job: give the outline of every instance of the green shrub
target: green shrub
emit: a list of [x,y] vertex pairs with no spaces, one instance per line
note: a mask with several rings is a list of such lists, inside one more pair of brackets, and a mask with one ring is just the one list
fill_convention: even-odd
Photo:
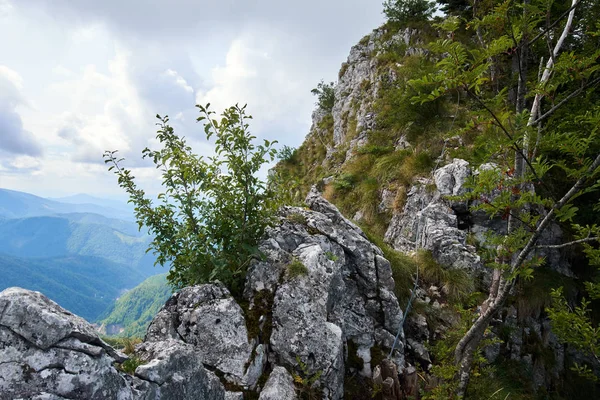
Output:
[[384,9],[384,13],[389,20],[401,24],[408,24],[421,21],[425,21],[431,17],[436,8],[435,3],[427,0],[385,0],[383,3]]
[[335,99],[334,82],[330,82],[329,85],[322,80],[318,83],[317,87],[311,90],[312,94],[317,96],[317,104],[323,111],[331,112],[334,105]]
[[284,145],[277,153],[277,155],[278,159],[284,162],[289,162],[291,163],[296,162],[297,149],[294,148],[286,145]]
[[204,129],[208,139],[215,137],[215,151],[217,155],[206,160],[194,154],[184,138],[177,135],[168,123],[169,119],[158,116],[160,128],[156,137],[164,148],[155,151],[147,148],[142,151],[143,158],[149,158],[162,172],[162,181],[166,191],[158,195],[159,205],[155,205],[142,189],[138,188],[135,179],[130,170],[124,169],[116,151],[107,151],[104,155],[105,161],[118,177],[119,184],[128,194],[131,202],[135,207],[135,215],[139,226],[147,226],[153,237],[150,247],[157,256],[157,263],[172,265],[167,279],[176,287],[180,287],[217,280],[224,282],[234,294],[241,292],[248,263],[257,252],[257,242],[272,219],[276,205],[272,191],[257,177],[257,173],[265,163],[274,159],[276,152],[272,142],[265,140],[263,145],[255,145],[248,129],[246,107],[233,106],[225,110],[220,121],[215,120],[211,111],[206,107],[197,105],[201,112],[198,121],[205,121]]
[[433,257],[430,251],[420,249],[416,255],[416,261],[419,267],[420,279],[429,284],[433,284],[441,287],[448,296],[451,301],[459,301],[465,299],[465,297],[474,291],[474,283],[473,279],[466,271],[458,269],[446,268],[439,264]]

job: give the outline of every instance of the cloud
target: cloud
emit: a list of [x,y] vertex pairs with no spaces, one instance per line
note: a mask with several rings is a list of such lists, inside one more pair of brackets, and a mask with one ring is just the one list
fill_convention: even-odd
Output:
[[[176,132],[184,136],[199,154],[208,155],[214,147],[205,139],[201,124],[196,123],[196,102],[211,102],[215,108],[248,103],[248,112],[256,118],[251,123],[252,133],[260,138],[277,139],[282,144],[298,146],[307,133],[314,101],[310,91],[320,79],[333,80],[352,45],[382,21],[381,6],[369,0],[309,0],[291,3],[278,0],[223,0],[218,2],[205,0],[103,0],[0,0],[0,36],[16,38],[0,42],[1,61],[10,63],[0,76],[0,122],[2,126],[0,141],[0,179],[16,188],[43,187],[49,190],[119,190],[102,162],[102,152],[117,149],[144,184],[156,185],[153,169],[141,160],[140,151],[146,146],[157,148],[155,114],[169,115]],[[8,168],[35,171],[27,181],[7,178]],[[11,154],[10,166],[6,154]]]
[[30,132],[24,129],[22,120],[16,109],[18,105],[26,103],[21,92],[23,84],[21,76],[15,71],[3,65],[0,65],[0,152],[8,153],[8,156],[13,155],[41,156],[42,152],[42,148]]
[[195,92],[194,91],[194,90],[187,82],[184,78],[175,71],[171,69],[167,69],[164,73],[167,77],[172,77],[176,85],[180,87],[185,91],[191,93]]

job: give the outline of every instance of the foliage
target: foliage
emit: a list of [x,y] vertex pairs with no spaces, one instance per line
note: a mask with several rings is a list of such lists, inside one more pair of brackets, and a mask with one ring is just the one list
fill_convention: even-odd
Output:
[[316,385],[322,374],[323,370],[316,371],[315,373],[311,374],[310,368],[296,355],[296,360],[301,372],[292,374],[297,393],[302,400],[317,400],[323,397],[322,396],[321,392]]
[[164,147],[159,150],[143,149],[143,158],[149,158],[162,173],[164,191],[158,195],[159,205],[155,205],[137,185],[132,172],[122,167],[122,159],[117,158],[116,151],[105,152],[105,161],[118,177],[119,185],[129,194],[130,200],[135,206],[135,213],[139,226],[147,226],[153,237],[150,247],[157,256],[157,263],[163,264],[172,263],[168,279],[176,287],[218,280],[227,284],[234,293],[239,292],[250,258],[257,253],[256,243],[271,220],[275,205],[270,189],[255,175],[268,160],[273,160],[276,152],[272,146],[274,142],[264,141],[263,145],[255,145],[247,121],[252,116],[246,115],[246,107],[233,106],[223,112],[220,121],[213,119],[214,112],[198,104],[201,114],[197,121],[205,121],[204,130],[208,139],[215,138],[215,155],[206,159],[194,154],[184,138],[177,135],[169,124],[169,118],[157,116],[159,120],[157,139]]
[[144,363],[139,357],[135,356],[132,356],[119,365],[119,369],[124,372],[131,375],[134,375],[136,370],[138,366],[143,365]]
[[383,3],[384,10],[383,11],[386,16],[390,21],[405,24],[417,22],[426,20],[430,18],[435,10],[436,7],[434,2],[427,0],[385,0]]
[[[459,343],[455,353],[455,361],[459,366],[460,385],[456,392],[463,395],[470,375],[468,368],[472,361],[473,353],[493,315],[504,303],[517,279],[532,280],[534,270],[545,261],[536,254],[537,241],[552,219],[557,218],[562,224],[577,222],[580,198],[599,189],[599,164],[598,127],[600,120],[595,107],[569,108],[568,118],[557,119],[565,110],[559,108],[569,102],[577,104],[594,95],[594,86],[599,83],[598,48],[575,45],[560,53],[562,41],[534,42],[544,34],[535,34],[545,27],[555,27],[552,35],[556,38],[568,36],[568,30],[564,24],[549,24],[551,14],[556,11],[548,1],[507,2],[485,5],[464,28],[473,32],[472,37],[477,37],[476,47],[471,40],[453,40],[462,27],[459,18],[449,17],[437,26],[448,33],[428,47],[438,59],[435,71],[408,83],[420,93],[412,98],[413,102],[423,104],[456,94],[466,95],[476,107],[459,132],[477,131],[480,150],[487,162],[492,161],[499,167],[486,169],[477,175],[469,193],[461,198],[478,204],[472,209],[486,212],[491,218],[501,218],[507,221],[507,234],[490,235],[486,248],[491,248],[488,264],[498,271],[495,282],[499,283],[498,290],[491,290],[484,309]],[[529,50],[538,57],[531,67],[539,67],[539,73],[526,73],[530,60],[522,54]],[[504,77],[508,65],[513,71],[518,84],[509,90],[500,88],[505,84],[515,85]],[[587,32],[582,41],[595,42],[596,32]],[[557,15],[558,21],[568,14],[567,25],[572,21],[573,11]],[[553,53],[548,61],[540,60],[540,54],[547,53],[548,47]],[[562,184],[550,188],[547,182],[554,181],[559,176]],[[584,229],[588,233],[597,229],[592,225]],[[579,129],[572,129],[573,121],[579,125]],[[512,63],[508,63],[507,54],[512,55]]]
[[307,267],[299,260],[295,258],[288,264],[287,269],[288,277],[291,279],[301,276],[305,276],[308,275],[309,271]]
[[327,112],[331,112],[333,108],[335,100],[334,82],[326,83],[322,80],[318,84],[316,88],[312,89],[311,92],[313,95],[317,96],[317,104],[320,109]]
[[445,268],[436,261],[430,251],[420,249],[416,254],[416,262],[418,265],[420,273],[420,277],[424,282],[438,286],[447,294],[451,302],[457,302],[464,299],[475,290],[473,278],[465,271],[460,269],[455,269]]

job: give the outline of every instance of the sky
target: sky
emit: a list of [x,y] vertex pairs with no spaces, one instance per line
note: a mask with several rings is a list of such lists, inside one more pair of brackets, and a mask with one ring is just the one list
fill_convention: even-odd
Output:
[[259,139],[277,140],[279,145],[299,146],[308,132],[315,100],[310,91],[320,80],[335,81],[342,62],[346,60],[351,46],[383,22],[381,1],[374,0],[306,0],[295,2],[282,0],[0,0],[0,103],[0,187],[53,197],[83,193],[108,198],[125,198],[114,176],[108,172],[102,156],[105,150],[118,150],[142,187],[152,194],[160,191],[160,176],[157,170],[141,158],[141,150],[146,147],[156,149],[156,114],[168,115],[176,132],[185,136],[197,154],[210,155],[214,146],[205,139],[195,104],[209,104],[216,112],[235,104],[248,104],[248,112],[254,116],[249,129]]

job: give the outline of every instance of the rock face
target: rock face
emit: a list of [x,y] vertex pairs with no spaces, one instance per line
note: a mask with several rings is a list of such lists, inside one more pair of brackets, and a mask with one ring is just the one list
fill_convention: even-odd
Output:
[[271,373],[264,387],[259,396],[259,400],[295,400],[297,397],[292,377],[284,367],[275,367]]
[[[357,355],[363,359],[362,373],[371,376],[371,349],[377,344],[390,348],[403,316],[393,292],[394,284],[390,265],[380,250],[369,242],[359,228],[341,215],[337,209],[325,200],[313,189],[305,201],[311,210],[289,207],[282,210],[283,223],[268,231],[268,238],[259,246],[266,259],[253,265],[248,274],[245,294],[253,305],[258,295],[272,297],[272,331],[269,341],[272,354],[269,358],[274,364],[286,367],[308,377],[318,373],[324,398],[342,399],[345,356],[349,340],[358,348]],[[305,272],[297,276],[290,273],[292,264],[303,264]],[[401,348],[394,354],[399,365],[403,365],[403,353]]]
[[254,343],[248,342],[248,334],[242,309],[231,296],[228,290],[220,284],[206,284],[185,288],[173,295],[153,320],[148,329],[145,341],[149,343],[170,340],[177,340],[195,347],[200,358],[205,365],[215,368],[225,374],[227,380],[237,385],[254,387],[262,372],[262,363],[249,363],[254,349],[257,354],[254,361],[261,361],[263,357],[262,347],[255,349]]
[[[116,367],[129,358],[116,351],[100,339],[91,324],[65,310],[39,293],[17,288],[5,289],[0,297],[0,399],[26,398],[71,399],[204,399],[208,400],[244,399],[243,391],[259,391],[261,399],[296,399],[297,393],[291,374],[315,385],[303,389],[320,393],[324,399],[343,399],[345,362],[349,356],[362,359],[361,373],[370,377],[373,347],[390,348],[400,325],[402,314],[395,296],[391,267],[380,249],[370,243],[359,228],[340,214],[338,210],[313,190],[306,199],[310,209],[287,207],[282,210],[280,224],[269,230],[259,247],[266,257],[250,265],[244,295],[250,304],[245,312],[222,284],[216,283],[184,288],[170,298],[149,326],[144,342],[137,346],[133,357],[140,363],[132,377]],[[404,354],[401,342],[392,356],[398,367],[403,367]],[[272,370],[263,388],[258,385],[259,378]]]
[[481,277],[486,273],[474,248],[466,243],[469,222],[464,220],[464,214],[469,212],[466,203],[447,200],[444,196],[460,195],[465,192],[464,184],[471,174],[471,170],[467,162],[456,158],[453,162],[437,170],[434,175],[434,180],[423,179],[419,181],[412,187],[407,195],[407,200],[403,211],[392,218],[385,236],[385,240],[393,245],[397,250],[408,252],[421,248],[431,251],[435,259],[444,267],[468,270],[472,275]]

